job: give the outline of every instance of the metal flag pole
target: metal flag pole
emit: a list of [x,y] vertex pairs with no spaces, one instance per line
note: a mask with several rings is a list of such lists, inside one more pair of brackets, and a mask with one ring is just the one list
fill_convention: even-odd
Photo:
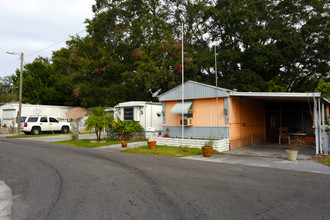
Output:
[[[218,107],[219,109],[218,102],[218,92],[217,77],[217,65],[216,50],[216,45],[214,46],[215,60],[215,79],[216,83],[215,81],[216,87],[216,98],[217,114],[217,131],[218,131],[219,121],[219,112]],[[217,133],[218,136],[218,132]]]
[[181,121],[182,127],[182,139],[184,139],[184,46],[183,37],[184,39],[183,34],[184,36],[183,23],[182,25],[182,110],[181,119],[182,123]]

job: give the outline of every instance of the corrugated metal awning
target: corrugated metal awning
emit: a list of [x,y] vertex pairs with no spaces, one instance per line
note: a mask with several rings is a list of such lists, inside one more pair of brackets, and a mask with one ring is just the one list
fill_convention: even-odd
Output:
[[[171,110],[171,113],[174,114],[182,114],[182,102],[178,102],[178,104],[177,102]],[[186,114],[187,114],[193,103],[193,101],[185,101],[183,104],[183,113]]]

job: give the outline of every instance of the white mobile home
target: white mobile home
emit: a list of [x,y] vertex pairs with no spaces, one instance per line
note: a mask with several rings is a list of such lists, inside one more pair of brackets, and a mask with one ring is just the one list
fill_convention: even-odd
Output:
[[[53,116],[61,120],[66,120],[67,118],[65,114],[72,107],[66,106],[60,106],[44,105],[22,104],[22,116],[41,115]],[[0,111],[1,125],[2,127],[5,123],[7,127],[17,127],[17,118],[19,106],[19,103],[8,103],[1,106],[0,107]]]
[[147,138],[151,136],[155,133],[157,134],[162,131],[162,107],[161,103],[148,102],[142,101],[133,101],[127,102],[117,104],[114,108],[114,116],[115,118],[119,117],[122,120],[129,121],[134,120],[140,123],[140,124],[144,129]]

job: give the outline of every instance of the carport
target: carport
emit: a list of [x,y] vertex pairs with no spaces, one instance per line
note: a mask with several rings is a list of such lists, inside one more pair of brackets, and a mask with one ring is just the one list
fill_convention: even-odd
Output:
[[[278,143],[265,142],[254,145],[248,146],[241,148],[235,149],[235,150],[223,152],[226,154],[238,156],[257,157],[267,158],[280,159],[287,159],[287,156],[285,150],[289,148],[289,144],[283,144],[279,145]],[[315,155],[315,151],[314,146],[308,144],[306,145],[299,145],[298,148],[299,153],[298,154],[297,159],[300,160],[312,160]]]
[[321,93],[287,93],[253,92],[232,92],[230,96],[256,100],[265,104],[265,119],[266,141],[270,143],[278,143],[279,135],[279,130],[282,126],[288,128],[289,133],[293,134],[299,132],[304,134],[303,139],[305,143],[310,143],[315,144],[315,154],[323,153],[327,154],[328,148],[327,144],[322,137],[324,132],[322,125],[325,125],[325,121],[329,116],[329,101],[321,96]]

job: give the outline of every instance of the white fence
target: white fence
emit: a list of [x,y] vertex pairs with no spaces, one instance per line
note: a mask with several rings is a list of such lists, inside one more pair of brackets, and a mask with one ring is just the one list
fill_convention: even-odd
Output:
[[[209,140],[189,139],[172,138],[156,137],[151,137],[150,136],[149,141],[157,141],[157,145],[177,146],[178,147],[184,146],[188,146],[192,148],[200,148]],[[229,139],[223,139],[219,140],[214,140],[213,145],[213,149],[218,151],[219,152],[229,151]]]

